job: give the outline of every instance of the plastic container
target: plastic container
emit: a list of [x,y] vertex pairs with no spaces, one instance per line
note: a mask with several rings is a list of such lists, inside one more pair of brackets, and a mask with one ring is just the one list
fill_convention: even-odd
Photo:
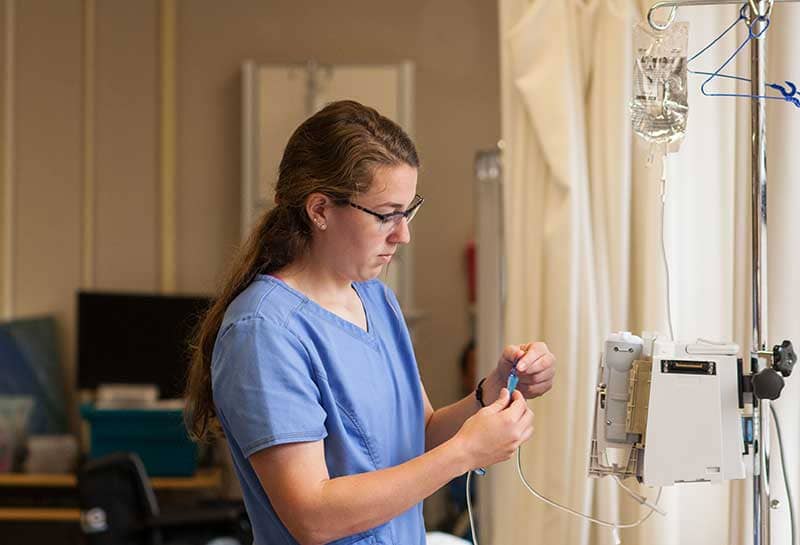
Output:
[[159,390],[157,386],[144,384],[140,385],[128,384],[102,384],[97,389],[95,407],[99,409],[102,408],[151,408],[158,405]]
[[16,447],[15,433],[11,425],[3,419],[0,419],[0,473],[7,473],[12,471],[14,460],[14,455]]
[[92,405],[82,405],[80,414],[90,425],[90,458],[96,458],[116,452],[136,452],[142,460],[149,476],[190,476],[194,474],[197,466],[197,446],[189,438],[183,422],[183,411],[177,408],[117,409],[99,409]]
[[12,472],[18,470],[24,455],[27,432],[28,419],[33,408],[33,398],[29,396],[12,396],[0,395],[0,473]]
[[66,474],[74,472],[78,455],[78,447],[76,438],[71,435],[63,434],[59,435],[29,435],[27,443],[27,454],[23,468],[26,473]]

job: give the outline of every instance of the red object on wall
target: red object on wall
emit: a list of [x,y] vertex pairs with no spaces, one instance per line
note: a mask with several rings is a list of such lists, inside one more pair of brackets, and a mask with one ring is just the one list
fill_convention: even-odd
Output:
[[470,304],[476,304],[476,298],[477,275],[476,266],[476,245],[474,240],[470,240],[467,244],[465,250],[465,259],[467,272],[468,290],[468,300]]

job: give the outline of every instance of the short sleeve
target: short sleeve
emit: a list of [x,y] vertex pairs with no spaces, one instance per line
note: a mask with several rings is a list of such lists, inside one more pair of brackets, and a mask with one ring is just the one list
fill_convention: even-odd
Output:
[[247,457],[262,449],[279,444],[321,440],[327,435],[325,424],[326,414],[323,408],[310,357],[298,338],[284,326],[260,317],[249,317],[236,322],[225,329],[216,342],[212,365],[212,387],[215,406],[227,429]]

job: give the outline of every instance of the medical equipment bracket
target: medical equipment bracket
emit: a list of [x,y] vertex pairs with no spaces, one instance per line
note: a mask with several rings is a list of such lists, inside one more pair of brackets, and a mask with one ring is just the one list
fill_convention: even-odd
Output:
[[[764,96],[766,92],[766,56],[765,39],[755,39],[750,42],[751,60],[751,94],[760,98],[751,99],[751,165],[752,199],[751,211],[752,225],[752,344],[751,351],[752,371],[754,375],[770,357],[767,348],[767,278],[767,216],[766,197],[767,183],[766,160],[766,113]],[[753,545],[771,545],[770,532],[770,510],[773,506],[769,489],[770,435],[769,424],[771,400],[766,399],[753,400],[754,437],[758,439],[753,454]],[[655,3],[648,11],[647,19],[651,27],[657,30],[666,30],[675,19],[678,7],[708,5],[743,4],[745,0],[674,0]],[[800,0],[746,0],[749,6],[750,22],[765,24],[771,13],[774,3],[800,2]],[[662,24],[652,18],[656,10],[669,8],[668,20]]]

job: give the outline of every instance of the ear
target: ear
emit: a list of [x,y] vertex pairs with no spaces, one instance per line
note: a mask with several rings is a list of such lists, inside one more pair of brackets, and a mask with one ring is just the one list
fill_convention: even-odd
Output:
[[306,212],[313,225],[322,230],[327,229],[328,222],[328,218],[327,214],[328,210],[332,205],[331,199],[327,196],[321,193],[313,193],[306,199]]

